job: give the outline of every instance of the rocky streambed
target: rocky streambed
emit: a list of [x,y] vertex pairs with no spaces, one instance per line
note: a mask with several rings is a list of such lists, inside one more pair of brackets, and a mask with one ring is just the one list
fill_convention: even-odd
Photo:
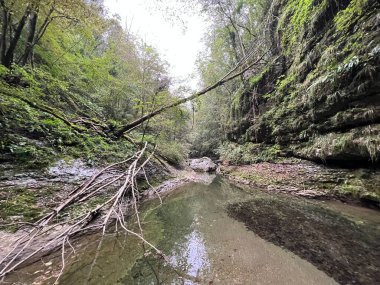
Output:
[[[220,284],[248,284],[254,277],[264,284],[281,284],[285,275],[290,284],[336,284],[315,269],[321,270],[341,284],[375,284],[380,282],[377,272],[380,267],[380,215],[378,211],[342,203],[359,204],[378,208],[379,172],[366,169],[344,169],[330,168],[302,161],[291,161],[280,163],[261,163],[243,166],[221,165],[217,171],[239,186],[234,186],[219,177],[212,182],[215,176],[207,174],[217,167],[209,158],[187,162],[193,170],[170,169],[171,176],[150,169],[152,177],[163,178],[153,189],[143,192],[141,199],[152,200],[142,204],[142,217],[147,237],[171,258],[169,265],[164,263],[152,253],[141,252],[139,241],[111,235],[106,241],[104,250],[100,254],[99,266],[89,284],[116,284],[142,284],[153,281],[158,271],[160,279],[172,281],[187,280],[188,284],[198,284],[198,280]],[[69,164],[61,162],[43,174],[37,172],[19,173],[2,172],[0,183],[2,224],[7,231],[0,232],[1,252],[6,253],[23,231],[12,232],[25,222],[32,221],[36,216],[57,204],[68,195],[72,189],[93,175],[99,169],[88,167],[79,161]],[[60,253],[52,252],[38,261],[11,276],[11,284],[49,284],[60,271]],[[68,284],[77,278],[88,278],[86,269],[92,261],[100,237],[92,233],[85,241],[93,241],[88,245],[80,238],[72,242],[78,249],[78,254],[71,254],[61,284]],[[116,245],[128,243],[127,250],[120,248],[117,256],[111,255]],[[163,197],[163,205],[151,198],[157,197],[157,191]],[[128,269],[121,263],[117,265],[118,260],[126,260]],[[298,272],[296,268],[301,268],[313,276]],[[46,242],[50,237],[46,235],[37,242]],[[288,250],[300,258],[285,254]],[[260,238],[252,238],[252,231]],[[82,210],[76,207],[71,213]],[[269,271],[278,274],[271,277]],[[306,265],[306,260],[315,266]],[[290,262],[294,265],[283,265]]]
[[[255,188],[274,196],[270,199],[257,198],[241,202],[228,204],[227,210],[230,216],[244,223],[246,227],[264,239],[290,251],[307,260],[342,284],[380,284],[380,277],[378,273],[380,266],[380,214],[379,210],[380,202],[380,171],[373,169],[352,169],[332,168],[301,160],[279,163],[259,163],[251,165],[237,166],[221,165],[219,171],[230,180],[247,189]],[[315,205],[304,198],[318,200]],[[295,197],[288,200],[289,195]],[[370,211],[367,207],[375,209]]]
[[[371,210],[364,214],[359,207],[350,208],[350,214],[336,209],[331,205],[315,200],[309,200],[279,193],[275,195],[253,187],[238,187],[219,176],[204,183],[188,183],[168,193],[163,197],[162,204],[156,199],[143,204],[140,209],[140,215],[145,237],[166,255],[164,259],[133,236],[123,234],[107,235],[99,248],[100,235],[92,235],[77,239],[73,243],[77,251],[66,258],[66,267],[60,280],[60,284],[219,284],[265,284],[269,285],[298,284],[330,285],[335,284],[377,284],[379,280],[377,273],[379,265],[380,218],[377,211]],[[60,271],[60,251],[46,256],[8,277],[7,281],[11,284],[53,284]],[[131,216],[128,222],[132,226],[136,220]],[[95,264],[93,256],[97,256]]]
[[345,215],[345,211],[337,212],[333,205],[324,205],[309,203],[302,199],[294,199],[290,201],[284,197],[278,196],[272,199],[258,198],[228,205],[228,212],[230,216],[244,223],[246,227],[262,238],[272,243],[288,250],[307,260],[342,284],[380,284],[380,278],[379,272],[380,264],[380,213],[371,212],[374,218],[378,214],[375,223],[370,222],[362,213],[359,207],[355,209],[355,214],[349,218]]

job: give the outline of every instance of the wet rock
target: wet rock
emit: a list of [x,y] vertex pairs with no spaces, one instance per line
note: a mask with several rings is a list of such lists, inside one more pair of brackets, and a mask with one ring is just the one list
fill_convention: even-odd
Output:
[[61,180],[66,179],[71,181],[74,180],[81,180],[86,179],[90,177],[96,173],[99,169],[87,166],[82,160],[77,159],[69,162],[63,160],[59,160],[56,164],[48,169],[48,175],[52,178],[57,178],[57,177]]
[[198,172],[212,172],[216,170],[217,166],[211,159],[207,157],[202,157],[204,158],[195,159],[191,159],[187,162],[190,168]]

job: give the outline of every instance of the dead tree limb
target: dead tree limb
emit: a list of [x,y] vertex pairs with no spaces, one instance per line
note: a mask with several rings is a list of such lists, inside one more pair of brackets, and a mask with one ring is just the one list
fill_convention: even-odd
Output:
[[[260,56],[257,60],[245,67],[239,71],[236,71],[246,64],[244,61],[242,65],[241,61],[230,71],[217,82],[186,98],[180,99],[173,103],[162,107],[148,114],[143,116],[136,120],[122,127],[114,133],[114,137],[118,138],[122,137],[125,132],[127,132],[153,117],[158,115],[169,109],[195,99],[201,96],[233,79],[234,79],[243,74],[261,61],[269,51]],[[245,61],[252,55],[252,51],[245,59]]]
[[27,99],[23,97],[10,92],[2,92],[2,94],[11,97],[16,98],[22,101],[27,104],[31,107],[35,109],[37,109],[54,117],[60,120],[68,126],[79,132],[83,132],[87,130],[86,129],[80,126],[78,126],[74,124],[67,119],[62,115],[61,114],[57,114],[53,109],[45,105],[41,104],[37,104],[37,103]]
[[[70,238],[89,229],[96,229],[101,231],[104,235],[110,224],[116,221],[116,225],[120,225],[123,230],[141,239],[144,243],[153,248],[157,253],[161,252],[150,243],[144,239],[140,222],[138,222],[140,231],[138,234],[127,228],[124,216],[126,209],[130,206],[138,217],[138,209],[137,204],[140,193],[137,188],[137,176],[141,173],[146,177],[144,169],[146,165],[154,155],[154,150],[148,155],[146,154],[147,146],[147,142],[145,145],[131,157],[120,162],[112,164],[104,168],[94,175],[86,182],[72,191],[67,199],[63,201],[49,213],[44,216],[36,222],[29,228],[28,232],[15,242],[10,250],[0,262],[0,278],[4,277],[38,254],[56,247],[61,248],[62,266],[57,279],[62,275],[66,263],[65,256],[71,249],[75,251],[70,242]],[[57,231],[56,226],[61,222],[55,218],[72,206],[88,201],[96,196],[100,193],[104,193],[107,188],[105,201],[98,205],[91,208],[84,213],[65,221],[61,231]],[[50,240],[40,246],[35,245],[37,238],[48,234],[50,235]],[[124,167],[124,170],[115,174],[112,170],[116,167]],[[122,186],[116,186],[120,180],[124,180]],[[66,245],[70,245],[69,249]]]

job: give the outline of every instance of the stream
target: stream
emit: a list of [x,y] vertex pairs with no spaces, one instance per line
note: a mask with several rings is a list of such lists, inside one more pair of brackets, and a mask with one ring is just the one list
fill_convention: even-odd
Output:
[[[380,255],[380,216],[378,211],[351,206],[347,206],[337,202],[320,202],[279,195],[272,195],[258,190],[242,189],[217,176],[209,185],[198,183],[190,183],[166,195],[161,206],[158,199],[143,203],[140,209],[140,217],[144,230],[144,237],[158,248],[169,258],[165,261],[146,245],[142,245],[141,241],[132,236],[108,234],[99,245],[100,236],[96,234],[80,238],[73,243],[77,253],[67,256],[65,269],[60,279],[59,284],[232,284],[356,284],[377,284]],[[3,284],[54,284],[60,269],[56,266],[61,260],[60,252],[49,255],[9,276]],[[331,236],[331,229],[336,229],[342,236]],[[134,225],[134,217],[130,217],[129,224]],[[253,214],[244,217],[246,211]],[[353,257],[357,262],[350,263]],[[343,238],[347,244],[341,244]]]

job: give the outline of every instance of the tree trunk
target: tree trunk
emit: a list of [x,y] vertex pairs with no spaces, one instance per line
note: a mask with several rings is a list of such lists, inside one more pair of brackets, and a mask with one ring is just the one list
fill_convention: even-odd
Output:
[[[256,60],[244,68],[241,66],[246,64],[247,62],[239,63],[221,79],[217,82],[190,96],[186,98],[180,99],[173,103],[162,107],[150,113],[145,115],[134,121],[122,127],[113,134],[117,138],[122,137],[124,133],[133,129],[140,125],[144,122],[155,116],[160,114],[169,109],[175,107],[184,103],[192,100],[201,96],[218,87],[223,85],[227,82],[231,80],[240,76],[255,65],[260,62],[269,51],[264,53]],[[242,70],[234,74],[232,74],[241,68],[243,68]]]
[[31,11],[29,5],[26,9],[24,14],[20,20],[14,33],[14,37],[11,37],[10,44],[5,55],[4,60],[2,63],[5,66],[9,68],[13,62],[14,57],[14,53],[16,48],[22,32],[26,23],[26,21]]
[[35,37],[37,22],[38,15],[37,11],[32,11],[29,17],[29,20],[27,40],[24,53],[21,59],[21,64],[22,66],[26,65],[28,61],[31,56],[34,45],[34,41]]
[[4,5],[4,1],[1,1],[2,11],[2,25],[1,29],[0,48],[0,60],[2,64],[4,61],[6,51],[7,47],[7,43],[6,42],[8,25],[9,21],[8,12],[5,6]]

